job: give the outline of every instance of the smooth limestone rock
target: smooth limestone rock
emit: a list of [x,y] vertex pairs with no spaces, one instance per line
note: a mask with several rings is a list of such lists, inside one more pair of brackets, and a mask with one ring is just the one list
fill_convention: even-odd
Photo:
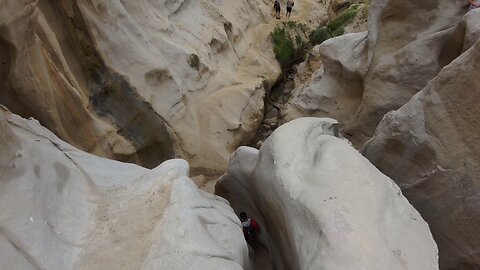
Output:
[[[466,21],[467,29],[477,29],[466,34],[466,52],[441,71],[437,77],[400,109],[386,115],[378,127],[374,136],[363,148],[362,153],[383,172],[393,178],[402,189],[405,195],[420,212],[430,225],[433,235],[439,246],[440,254],[440,266],[444,269],[480,269],[480,214],[480,148],[478,144],[480,137],[480,83],[478,73],[480,69],[480,10],[467,14]],[[472,46],[471,40],[476,34],[476,43]]]
[[240,222],[225,200],[213,195],[200,191],[188,176],[188,163],[182,160],[169,160],[152,170],[130,164],[126,164],[97,157],[78,150],[57,138],[34,120],[25,120],[2,109],[0,115],[0,204],[2,208],[0,215],[0,269],[48,269],[52,270],[81,269],[149,269],[179,270],[192,269],[250,269],[247,246],[242,234]]
[[263,228],[260,241],[267,245],[275,264],[276,269],[362,269],[381,270],[388,269],[423,270],[438,269],[438,255],[437,248],[427,224],[413,207],[409,203],[395,183],[377,169],[345,140],[335,137],[337,122],[331,119],[301,118],[279,127],[262,146],[260,151],[246,147],[239,148],[232,156],[228,170],[217,185],[217,192],[229,200],[236,211],[246,211],[253,217],[259,221]]
[[339,120],[342,129],[355,146],[360,146],[372,136],[377,125],[388,111],[401,107],[416,93],[424,88],[427,83],[437,75],[440,70],[461,54],[462,50],[465,30],[462,20],[463,15],[468,11],[466,1],[459,0],[387,1],[373,1],[369,9],[368,34],[356,34],[343,36],[324,42],[320,47],[320,52],[325,63],[324,72],[314,74],[310,86],[297,90],[286,111],[289,119],[305,116],[331,117]]

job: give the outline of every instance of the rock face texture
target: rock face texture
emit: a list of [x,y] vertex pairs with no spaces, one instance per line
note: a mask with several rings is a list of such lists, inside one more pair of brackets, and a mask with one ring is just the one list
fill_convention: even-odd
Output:
[[[161,115],[171,129],[173,141],[177,143],[176,152],[182,156],[188,158],[194,167],[218,169],[226,163],[226,156],[238,145],[239,139],[245,136],[256,127],[253,120],[261,116],[263,106],[264,82],[268,81],[273,82],[278,75],[279,71],[272,53],[263,55],[256,51],[248,52],[250,45],[256,38],[253,28],[266,20],[270,9],[262,0],[247,1],[243,0],[211,1],[184,0],[180,1],[151,1],[147,0],[128,2],[117,0],[90,2],[77,1],[79,8],[84,18],[97,52],[109,67],[122,74],[142,100],[148,103],[156,114]],[[254,65],[271,67],[260,71]],[[237,72],[243,67],[250,67],[251,69]]]
[[427,86],[400,109],[386,115],[378,127],[374,136],[363,148],[362,153],[382,171],[394,179],[412,203],[429,223],[440,250],[440,261],[443,269],[480,269],[480,235],[477,230],[480,226],[480,148],[477,143],[480,138],[480,85],[478,73],[480,69],[480,10],[467,14],[464,21],[466,31],[464,45],[464,53],[441,71]]
[[246,211],[264,227],[260,240],[268,246],[277,269],[416,269],[421,270],[438,269],[438,258],[436,245],[427,225],[417,211],[411,206],[395,183],[379,171],[346,141],[335,137],[337,122],[330,119],[302,118],[281,126],[268,138],[259,151],[253,148],[241,147],[232,156],[228,171],[217,184],[217,192],[229,200],[235,210]]
[[[266,26],[261,24],[271,19],[271,1],[259,0],[225,0],[219,1],[193,0],[129,1],[111,0],[103,1],[49,0],[0,0],[0,98],[0,102],[12,111],[26,118],[33,117],[64,140],[83,150],[103,156],[155,168],[162,160],[177,156],[188,159],[194,169],[221,170],[226,166],[228,157],[241,142],[247,139],[260,122],[263,112],[263,95],[280,74],[280,68],[271,50],[269,35],[275,24]],[[326,15],[325,5],[313,0],[306,0],[297,5],[294,15],[302,19],[316,21],[323,20]]]
[[60,140],[34,120],[25,120],[2,109],[0,113],[0,201],[2,208],[0,215],[0,269],[183,269],[250,269],[247,246],[243,238],[240,222],[226,201],[216,196],[200,191],[188,177],[188,164],[182,160],[169,160],[152,170],[97,157],[78,150]]
[[165,122],[152,108],[139,98],[134,89],[121,74],[109,67],[96,51],[83,16],[75,1],[31,1],[1,0],[0,27],[0,89],[0,102],[14,112],[25,117],[34,117],[60,137],[78,147],[95,154],[143,164],[152,167],[175,154]]
[[[168,1],[140,1],[126,2],[117,0],[105,1],[29,1],[1,0],[0,39],[1,87],[0,102],[24,117],[34,117],[62,138],[83,149],[96,154],[139,163],[151,167],[175,154],[192,159],[199,153],[210,156],[213,163],[218,164],[218,152],[228,155],[228,144],[253,126],[252,121],[262,109],[263,82],[267,79],[260,78],[241,84],[242,78],[236,73],[241,61],[251,62],[274,61],[273,57],[248,58],[247,49],[252,41],[252,28],[265,20],[268,9],[262,1]],[[268,63],[271,69],[256,75],[274,80],[279,70],[274,63]],[[207,144],[215,145],[203,148]]]
[[373,135],[375,129],[385,113],[393,109],[397,109],[407,102],[414,94],[423,89],[428,82],[437,75],[440,70],[462,53],[464,28],[462,22],[462,17],[467,11],[467,2],[461,0],[393,1],[373,1],[369,10],[368,33],[348,35],[324,42],[319,48],[325,65],[323,71],[313,75],[312,82],[295,93],[286,112],[291,119],[302,115],[319,116],[328,116],[339,120],[343,131],[356,146],[360,146]]
[[[0,102],[13,112],[26,118],[33,117],[64,140],[81,149],[102,156],[136,163],[153,168],[165,159],[179,156],[189,160],[194,170],[224,170],[229,156],[241,142],[248,139],[259,124],[263,115],[263,94],[273,84],[281,72],[272,52],[268,35],[276,24],[266,26],[262,24],[271,19],[271,1],[259,0],[224,0],[220,1],[192,0],[130,1],[110,0],[104,1],[48,0],[0,0],[0,88]],[[299,2],[293,16],[316,23],[326,18],[326,5],[313,0]]]

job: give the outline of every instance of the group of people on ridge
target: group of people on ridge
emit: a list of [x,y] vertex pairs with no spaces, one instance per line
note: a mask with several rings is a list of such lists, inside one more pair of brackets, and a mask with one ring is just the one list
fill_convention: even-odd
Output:
[[[289,18],[290,18],[291,13],[294,5],[294,1],[292,0],[287,0],[286,5],[286,17]],[[281,18],[281,6],[279,0],[275,0],[274,7],[276,14],[276,18],[279,19]]]

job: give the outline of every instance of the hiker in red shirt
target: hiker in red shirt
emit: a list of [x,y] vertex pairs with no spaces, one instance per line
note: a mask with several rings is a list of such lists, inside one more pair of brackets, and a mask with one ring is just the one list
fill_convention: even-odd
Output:
[[253,219],[249,218],[245,212],[241,212],[239,216],[241,221],[243,230],[244,236],[247,242],[251,244],[255,242],[256,242],[256,236],[260,231],[260,227],[257,222]]

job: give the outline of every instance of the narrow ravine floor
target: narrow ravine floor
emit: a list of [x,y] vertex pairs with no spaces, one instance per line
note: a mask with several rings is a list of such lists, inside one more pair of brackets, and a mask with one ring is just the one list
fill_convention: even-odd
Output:
[[279,81],[269,92],[267,92],[264,100],[265,104],[264,117],[260,126],[255,135],[248,145],[252,147],[259,148],[263,143],[272,133],[278,127],[285,123],[282,115],[282,111],[285,105],[288,101],[293,90],[294,90],[295,86],[294,78],[296,74],[296,67],[291,67],[286,76]]
[[272,263],[268,250],[264,245],[258,243],[256,244],[255,244],[253,248],[255,253],[255,258],[254,262],[255,270],[272,270],[274,269]]

